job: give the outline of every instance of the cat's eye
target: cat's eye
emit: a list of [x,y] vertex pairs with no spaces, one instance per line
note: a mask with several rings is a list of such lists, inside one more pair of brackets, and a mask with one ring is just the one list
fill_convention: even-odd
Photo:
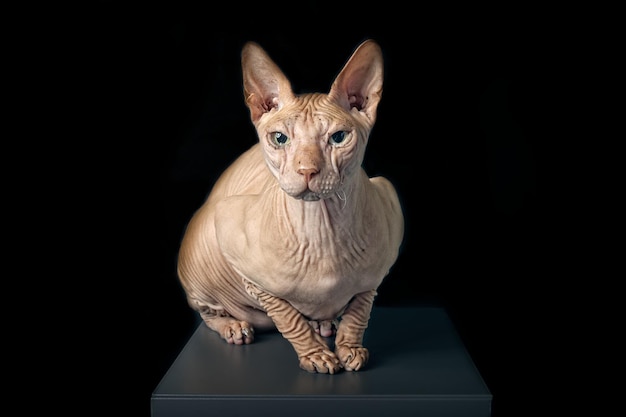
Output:
[[271,133],[271,136],[273,143],[279,146],[283,146],[289,141],[289,137],[284,134],[280,132],[275,132]]
[[332,144],[338,144],[342,143],[345,139],[347,135],[347,131],[337,131],[331,135],[329,142]]

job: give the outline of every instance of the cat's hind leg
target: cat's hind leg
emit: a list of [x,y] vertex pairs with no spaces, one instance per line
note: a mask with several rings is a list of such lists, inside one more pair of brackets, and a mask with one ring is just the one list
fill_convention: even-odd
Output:
[[239,345],[252,343],[254,340],[254,328],[246,321],[238,320],[227,313],[223,310],[217,310],[204,306],[198,309],[198,310],[203,321],[208,327],[219,334],[227,343]]

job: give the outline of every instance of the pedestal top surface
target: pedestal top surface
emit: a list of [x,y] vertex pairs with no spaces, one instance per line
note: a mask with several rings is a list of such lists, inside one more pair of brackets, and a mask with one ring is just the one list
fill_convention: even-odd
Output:
[[412,397],[420,399],[433,397],[491,399],[491,395],[443,308],[435,307],[416,307],[404,308],[374,307],[364,341],[370,353],[370,362],[359,372],[342,371],[335,375],[309,373],[299,368],[297,355],[287,340],[277,332],[257,334],[252,344],[240,346],[227,343],[201,323],[153,393],[153,398],[186,397],[222,398],[227,397],[286,397],[293,398],[302,396],[375,398]]

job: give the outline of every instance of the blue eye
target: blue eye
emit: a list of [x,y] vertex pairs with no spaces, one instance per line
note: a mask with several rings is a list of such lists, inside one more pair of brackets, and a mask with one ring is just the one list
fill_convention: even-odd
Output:
[[331,135],[330,140],[331,143],[334,144],[338,144],[342,143],[345,139],[347,133],[345,132],[347,131],[338,131]]
[[289,137],[284,134],[280,132],[273,132],[272,135],[272,139],[274,143],[280,146],[284,145],[289,141]]

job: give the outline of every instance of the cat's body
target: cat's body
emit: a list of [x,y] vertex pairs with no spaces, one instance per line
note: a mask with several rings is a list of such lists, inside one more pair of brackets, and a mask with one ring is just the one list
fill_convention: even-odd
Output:
[[[191,307],[199,311],[206,324],[230,343],[252,343],[255,331],[277,328],[295,349],[303,369],[311,372],[334,373],[341,369],[358,370],[368,361],[368,352],[362,343],[376,291],[396,260],[403,237],[403,217],[399,200],[392,184],[382,177],[369,178],[361,166],[382,89],[382,55],[377,44],[367,40],[355,52],[336,79],[328,94],[315,93],[295,96],[285,76],[257,44],[247,43],[242,53],[245,97],[260,140],[232,164],[215,184],[207,200],[190,221],[180,248],[178,272]],[[335,334],[335,351],[331,352],[324,337]]]

